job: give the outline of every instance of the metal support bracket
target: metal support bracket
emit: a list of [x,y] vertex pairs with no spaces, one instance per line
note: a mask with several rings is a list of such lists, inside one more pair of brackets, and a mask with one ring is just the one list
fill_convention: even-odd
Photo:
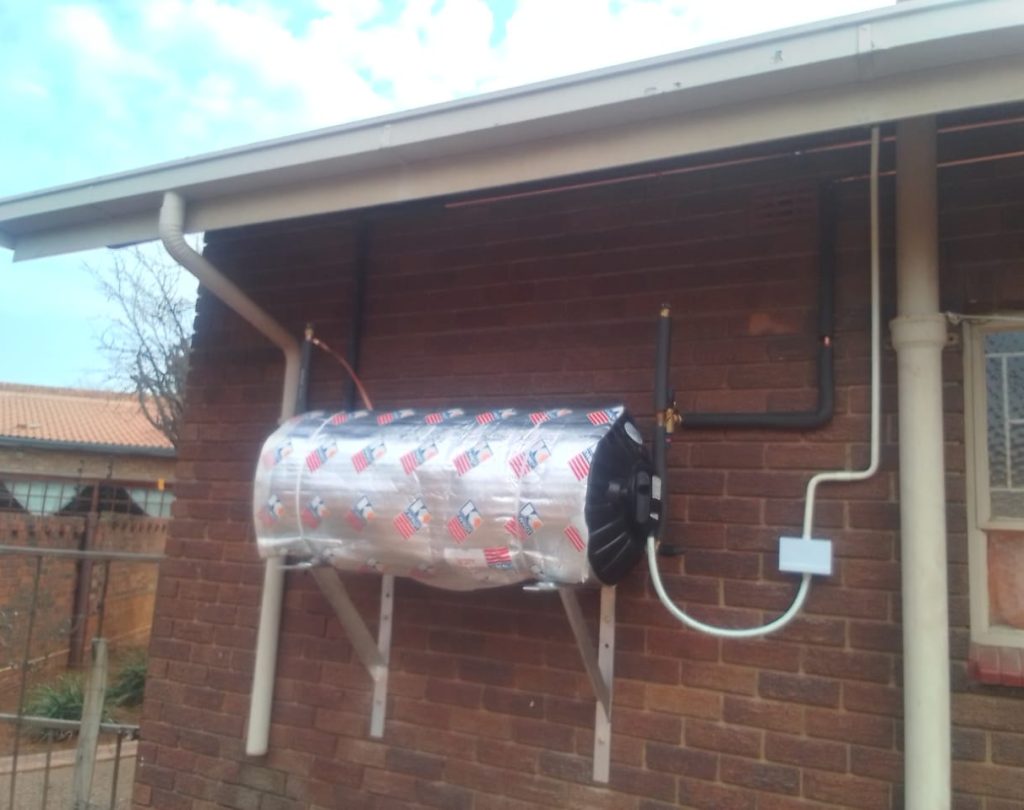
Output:
[[336,570],[328,566],[318,566],[310,569],[311,574],[337,616],[351,643],[356,654],[374,681],[371,715],[370,737],[382,738],[386,711],[388,675],[392,628],[394,593],[394,577],[388,574],[382,577],[380,616],[377,639],[375,640],[348,594]]
[[611,741],[611,716],[613,693],[615,634],[615,587],[603,586],[601,596],[598,641],[596,650],[589,634],[575,591],[568,587],[559,587],[559,594],[597,701],[595,712],[593,781],[604,783],[609,781]]

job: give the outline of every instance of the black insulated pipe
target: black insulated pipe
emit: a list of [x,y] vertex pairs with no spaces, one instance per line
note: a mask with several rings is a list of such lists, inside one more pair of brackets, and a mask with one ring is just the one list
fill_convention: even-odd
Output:
[[[351,320],[351,328],[348,353],[348,362],[354,373],[358,374],[364,319],[364,307],[366,292],[366,283],[369,252],[369,228],[364,220],[356,225],[354,258],[353,297]],[[354,380],[350,378],[343,405],[348,412],[354,410],[357,393],[357,388]]]
[[300,414],[308,411],[308,399],[312,345],[314,332],[312,324],[306,324],[304,338],[300,350],[300,362],[295,411]]
[[659,536],[667,519],[667,449],[669,428],[668,421],[672,416],[669,409],[673,403],[669,388],[670,358],[671,348],[671,311],[668,304],[662,304],[658,320],[656,341],[654,406],[656,421],[653,451],[655,473],[660,481],[660,495],[656,488],[652,496],[657,503],[658,517],[657,532]]
[[788,412],[696,412],[682,413],[680,426],[685,429],[743,428],[811,429],[822,427],[831,420],[834,410],[834,360],[833,341],[835,306],[836,244],[837,219],[835,209],[835,196],[833,183],[824,183],[819,189],[819,233],[818,345],[817,360],[817,405],[813,410]]

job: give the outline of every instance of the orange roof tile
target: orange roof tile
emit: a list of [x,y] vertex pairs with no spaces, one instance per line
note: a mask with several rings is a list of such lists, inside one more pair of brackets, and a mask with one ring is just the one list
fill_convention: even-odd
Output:
[[142,413],[134,395],[115,392],[0,383],[0,440],[9,437],[59,443],[72,443],[166,450],[173,448],[169,440],[148,422]]

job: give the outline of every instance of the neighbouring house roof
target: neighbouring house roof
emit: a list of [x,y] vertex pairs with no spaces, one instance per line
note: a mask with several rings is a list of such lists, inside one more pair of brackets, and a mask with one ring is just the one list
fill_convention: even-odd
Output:
[[57,388],[0,383],[0,446],[29,446],[45,449],[77,449],[137,455],[174,455],[174,450],[169,440],[145,418],[134,395],[114,392],[68,388]]
[[156,239],[159,207],[166,191],[176,191],[188,202],[187,231],[195,232],[482,190],[900,119],[1024,100],[1024,4],[1016,0],[915,0],[884,9],[673,54],[514,89],[201,156],[0,200],[0,246],[14,250],[15,260]]

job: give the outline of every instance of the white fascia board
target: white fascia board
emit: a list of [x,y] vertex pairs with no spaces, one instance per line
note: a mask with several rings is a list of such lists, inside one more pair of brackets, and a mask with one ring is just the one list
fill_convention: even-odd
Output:
[[[820,90],[705,111],[701,116],[679,115],[503,147],[463,153],[452,159],[417,162],[354,174],[267,188],[260,195],[245,191],[193,202],[189,209],[188,231],[203,231],[484,189],[738,146],[940,112],[958,107],[994,105],[1021,98],[1024,55],[1016,57],[919,72],[898,78],[861,83],[843,93]],[[29,259],[92,247],[105,235],[115,235],[111,242],[122,243],[152,239],[155,232],[156,209],[108,222],[70,226],[20,237],[15,259]]]
[[[163,191],[176,190],[189,201],[188,231],[224,227],[504,185],[717,149],[792,135],[904,117],[914,108],[924,114],[1024,98],[1024,82],[987,89],[969,81],[971,96],[950,92],[920,74],[931,73],[958,84],[960,75],[976,75],[983,64],[1000,73],[990,58],[1024,54],[1024,3],[1014,0],[940,0],[901,4],[890,9],[649,60],[528,87],[246,147],[0,201],[0,227],[14,243],[16,259],[155,238],[157,210]],[[671,148],[623,149],[621,143],[654,143],[662,130],[674,133]],[[927,104],[912,96],[891,102],[900,87],[928,85]],[[881,92],[887,101],[866,99],[865,92]],[[861,112],[872,107],[880,112],[870,117]],[[780,121],[782,108],[794,119]],[[715,131],[715,141],[700,134]]]

